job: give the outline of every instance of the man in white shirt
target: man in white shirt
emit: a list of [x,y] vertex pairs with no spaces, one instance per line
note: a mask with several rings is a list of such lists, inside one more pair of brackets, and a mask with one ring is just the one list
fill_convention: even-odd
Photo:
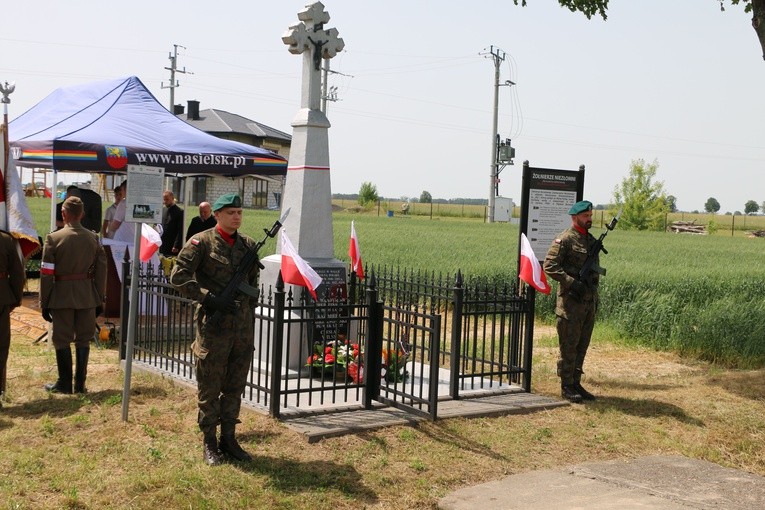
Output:
[[123,198],[116,208],[113,219],[110,223],[110,230],[114,231],[113,240],[132,244],[134,242],[135,230],[135,223],[131,222],[125,222],[127,201],[126,199],[127,193],[127,181],[123,181],[121,185],[123,192]]
[[123,199],[123,190],[121,185],[114,188],[114,203],[106,209],[103,223],[101,231],[102,237],[112,239],[116,231],[111,229],[111,222],[114,218],[115,213],[118,206]]

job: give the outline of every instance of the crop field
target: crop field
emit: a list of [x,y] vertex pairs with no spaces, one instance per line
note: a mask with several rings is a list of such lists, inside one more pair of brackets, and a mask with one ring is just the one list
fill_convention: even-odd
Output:
[[[765,239],[731,234],[703,236],[649,232],[622,231],[617,227],[604,241],[610,254],[601,256],[601,264],[609,273],[602,279],[599,320],[613,327],[626,341],[635,342],[732,367],[749,368],[765,366],[765,344],[761,327],[765,321]],[[391,216],[341,211],[333,214],[335,257],[346,262],[351,221],[355,222],[365,264],[384,265],[451,275],[459,270],[467,277],[479,277],[514,283],[517,264],[518,227],[502,223],[487,224],[480,218],[397,215]],[[271,225],[278,215],[275,211],[246,210],[242,231],[258,239],[263,237],[262,229]],[[47,231],[49,208],[48,200],[32,198],[29,202],[40,232]],[[537,316],[546,321],[554,321],[554,296],[537,295]],[[275,241],[269,240],[262,254],[275,253]],[[592,233],[597,237],[601,232],[597,215]],[[747,217],[749,225],[762,217]]]

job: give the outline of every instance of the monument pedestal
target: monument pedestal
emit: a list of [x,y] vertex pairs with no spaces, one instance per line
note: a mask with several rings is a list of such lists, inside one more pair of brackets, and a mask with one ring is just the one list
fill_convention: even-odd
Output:
[[[341,317],[309,317],[315,321],[301,329],[294,324],[288,336],[285,330],[284,340],[286,344],[282,346],[283,362],[289,371],[301,372],[313,347],[309,342],[322,340],[329,341],[336,340],[338,334],[348,335],[348,320]],[[347,301],[347,264],[337,259],[314,258],[305,260],[322,278],[322,282],[316,291],[319,301],[329,300],[343,303]],[[260,273],[260,281],[267,293],[270,286],[274,290],[281,265],[281,254],[274,254],[260,260],[265,267]],[[298,307],[305,292],[308,301],[313,300],[307,288],[286,284],[292,287],[294,303]],[[267,352],[271,352],[273,333],[268,336]],[[269,333],[256,330],[256,338],[264,337]],[[327,309],[319,306],[316,313],[327,314]],[[262,360],[256,344],[255,358]],[[266,357],[266,351],[261,354]],[[296,317],[284,318],[288,320]]]

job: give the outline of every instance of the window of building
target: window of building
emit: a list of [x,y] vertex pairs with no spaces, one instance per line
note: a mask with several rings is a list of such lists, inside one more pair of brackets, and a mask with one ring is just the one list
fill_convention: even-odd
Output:
[[207,177],[201,176],[203,177],[196,177],[190,178],[191,182],[191,201],[196,204],[198,204],[204,201],[209,201],[207,195]]
[[268,205],[268,181],[260,179],[255,178],[253,185],[253,207],[260,208],[266,208]]

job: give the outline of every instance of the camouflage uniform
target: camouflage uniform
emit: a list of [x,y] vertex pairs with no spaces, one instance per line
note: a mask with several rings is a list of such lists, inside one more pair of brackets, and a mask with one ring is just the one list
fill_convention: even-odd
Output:
[[[571,386],[579,384],[583,371],[583,365],[592,334],[598,302],[598,274],[592,275],[592,285],[588,285],[581,298],[573,295],[569,292],[587,258],[589,250],[597,240],[588,232],[585,236],[572,226],[557,237],[551,245],[546,256],[543,267],[546,274],[559,283],[556,302],[557,330],[559,338],[560,358],[558,362],[558,372],[563,386]],[[597,256],[594,264],[599,265]]]
[[[196,368],[198,387],[198,425],[205,434],[215,430],[218,424],[233,431],[233,426],[237,424],[241,406],[241,397],[245,387],[254,349],[254,314],[255,298],[240,295],[236,298],[240,305],[235,313],[225,313],[219,324],[214,327],[205,326],[207,311],[201,304],[209,292],[220,296],[247,252],[256,243],[250,238],[237,232],[233,246],[229,246],[217,229],[213,228],[197,234],[188,240],[178,255],[170,279],[171,284],[183,295],[197,302],[195,317],[197,325],[197,333],[192,348],[196,358]],[[250,286],[257,287],[259,266],[255,264],[246,281]]]

